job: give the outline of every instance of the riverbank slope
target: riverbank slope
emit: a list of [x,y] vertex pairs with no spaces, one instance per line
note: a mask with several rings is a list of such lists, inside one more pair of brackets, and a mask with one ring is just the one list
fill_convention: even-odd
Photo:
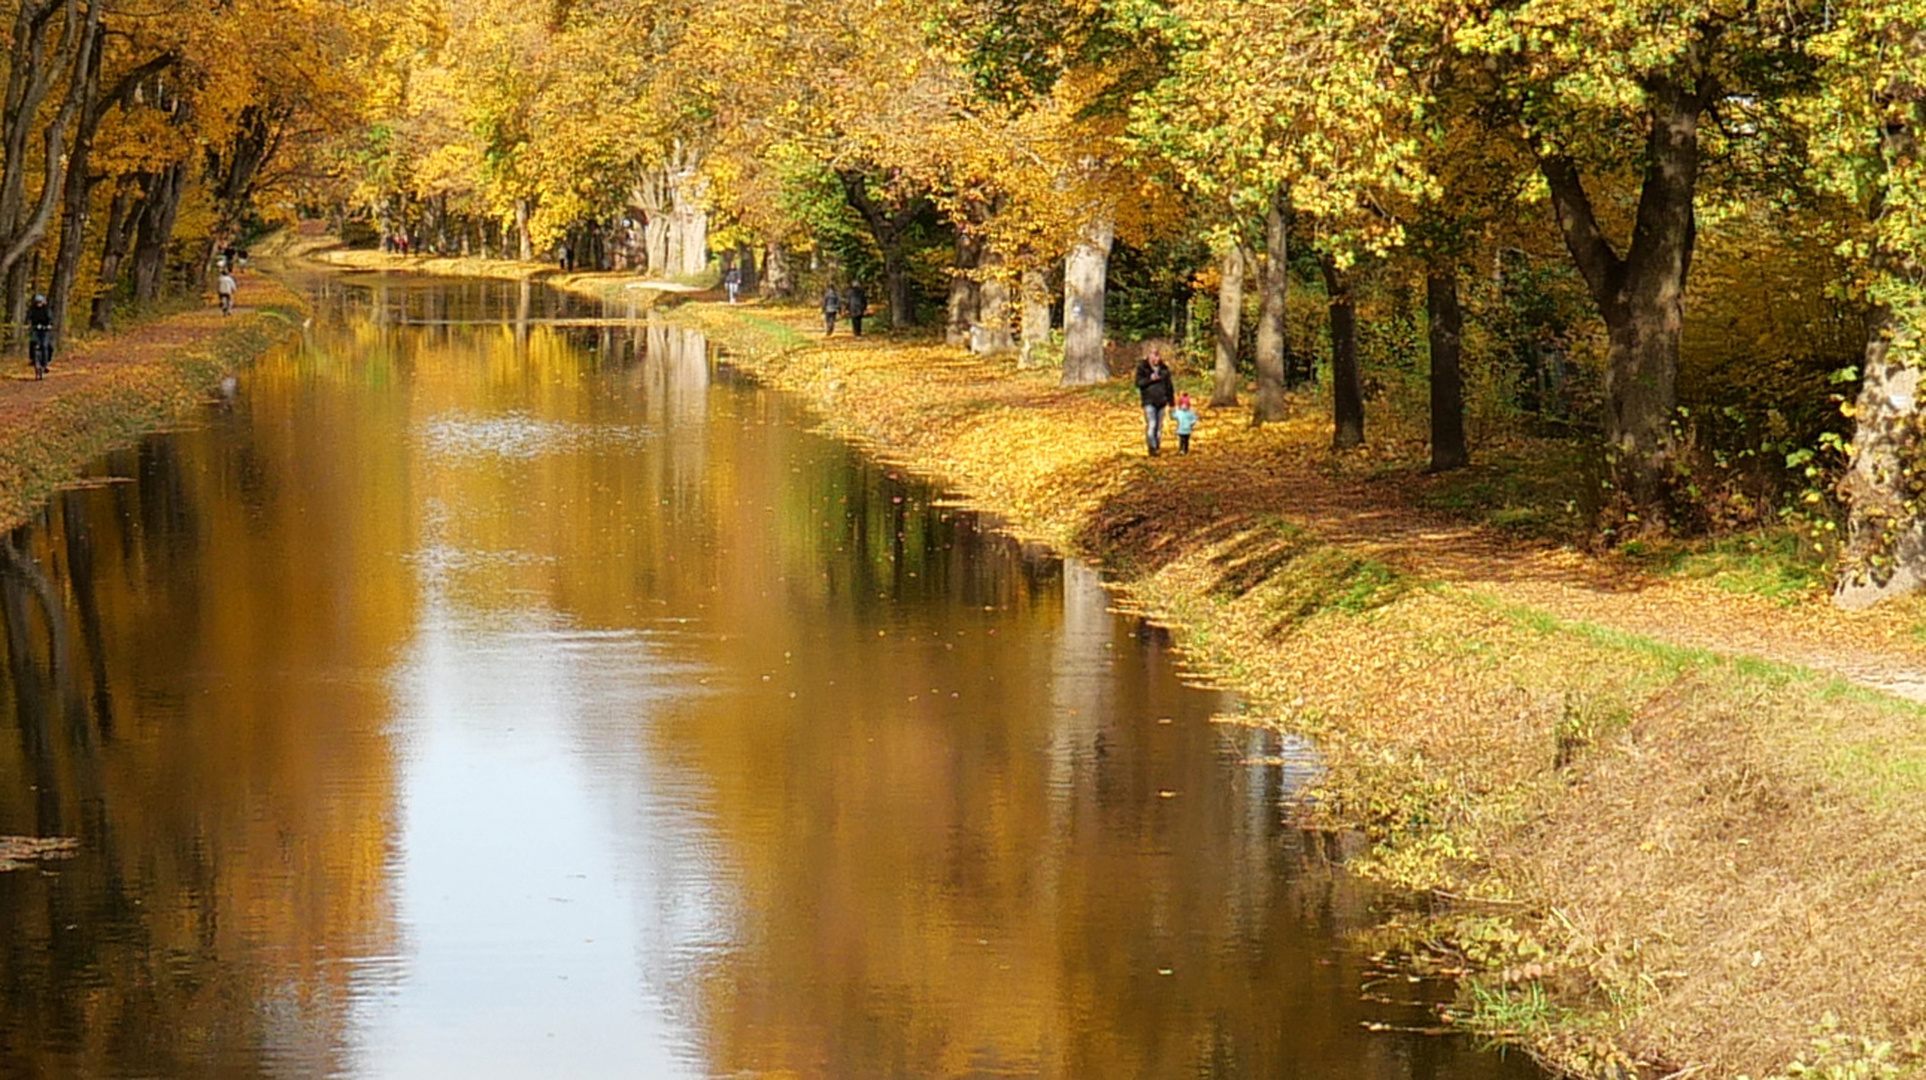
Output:
[[1103,562],[1127,602],[1175,625],[1205,671],[1248,694],[1252,712],[1235,722],[1275,724],[1316,737],[1332,765],[1318,816],[1364,827],[1373,845],[1360,870],[1440,897],[1439,918],[1412,935],[1431,942],[1412,963],[1483,972],[1467,984],[1461,1019],[1579,1073],[1725,1077],[1785,1074],[1795,1063],[1871,1061],[1888,1042],[1913,1070],[1926,1016],[1926,952],[1913,944],[1926,908],[1926,712],[1912,699],[1926,682],[1917,604],[1860,615],[1725,593],[1707,584],[1649,577],[1621,561],[1535,544],[1418,507],[1427,477],[1328,449],[1328,418],[1302,410],[1291,422],[1253,430],[1243,408],[1207,410],[1192,454],[1146,457],[1131,387],[1058,388],[1054,377],[925,342],[828,338],[809,310],[691,302],[676,310],[761,378],[818,402],[830,428],[949,483],[1022,533]]
[[[1179,627],[1201,670],[1245,693],[1251,709],[1225,722],[1274,724],[1318,739],[1331,773],[1308,817],[1363,828],[1372,844],[1356,869],[1437,897],[1437,917],[1398,936],[1417,966],[1471,971],[1459,1018],[1579,1074],[1715,1077],[1789,1075],[1882,1075],[1919,1071],[1926,1010],[1926,951],[1912,946],[1926,903],[1926,640],[1919,601],[1848,615],[1817,601],[1749,597],[1500,532],[1433,510],[1431,479],[1394,452],[1330,453],[1327,416],[1305,401],[1290,422],[1253,430],[1243,408],[1206,410],[1193,454],[1146,458],[1131,387],[1059,388],[1056,378],[918,340],[823,338],[812,310],[695,301],[675,309],[761,379],[815,401],[831,430],[947,482],[1021,533],[1104,563],[1125,601]],[[631,297],[656,285],[623,275],[561,275],[530,263],[490,270],[602,297]],[[364,253],[353,261],[362,269],[458,270]]]
[[45,380],[35,380],[23,357],[0,380],[0,522],[9,529],[25,521],[56,488],[111,448],[179,420],[216,387],[221,377],[244,367],[296,329],[307,314],[304,300],[271,277],[243,272],[234,316],[224,318],[213,304],[148,320],[118,333],[80,338],[65,346]]

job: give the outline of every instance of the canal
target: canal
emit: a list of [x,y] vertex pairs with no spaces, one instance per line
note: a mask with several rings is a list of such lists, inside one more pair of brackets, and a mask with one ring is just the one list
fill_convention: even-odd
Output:
[[1165,633],[1113,611],[1093,570],[1016,543],[923,482],[819,434],[808,408],[741,378],[692,331],[515,284],[342,276],[314,281],[316,316],[299,340],[245,371],[189,424],[106,458],[0,550],[7,659],[0,704],[0,833],[78,838],[74,856],[0,873],[0,1077],[658,1078],[1527,1079],[1525,1062],[1424,1032],[1451,987],[1385,976],[1355,940],[1390,904],[1340,868],[1346,842],[1291,826],[1288,805],[1316,768],[1302,746],[1237,722],[1234,698],[1185,683]]

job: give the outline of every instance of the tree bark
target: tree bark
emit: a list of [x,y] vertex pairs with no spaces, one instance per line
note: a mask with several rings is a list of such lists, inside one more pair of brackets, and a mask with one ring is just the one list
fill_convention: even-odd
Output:
[[99,279],[89,321],[90,329],[104,332],[110,330],[122,264],[131,247],[140,183],[138,177],[123,177],[118,183],[109,206],[109,216],[103,232]]
[[1464,467],[1469,461],[1465,433],[1462,373],[1462,311],[1459,300],[1458,272],[1456,266],[1437,261],[1427,273],[1426,291],[1430,364],[1430,394],[1431,472],[1442,472]]
[[1114,223],[1106,217],[1089,222],[1065,261],[1063,385],[1086,385],[1106,381],[1110,375],[1105,350],[1105,307],[1108,259],[1114,239]]
[[1359,366],[1355,302],[1348,279],[1339,270],[1333,258],[1328,253],[1319,259],[1329,298],[1329,320],[1332,349],[1332,376],[1334,415],[1333,448],[1346,450],[1364,443],[1364,416],[1361,376]]
[[972,328],[979,320],[981,309],[981,285],[973,274],[979,267],[985,248],[983,237],[960,227],[956,233],[954,257],[946,306],[945,341],[951,347],[964,348],[970,345]]
[[1213,389],[1210,403],[1214,406],[1235,406],[1238,402],[1239,373],[1237,367],[1243,312],[1245,274],[1249,255],[1242,244],[1233,242],[1224,249],[1219,258],[1220,276],[1214,337]]
[[1019,368],[1032,368],[1041,366],[1040,350],[1048,343],[1052,329],[1049,274],[1040,267],[1023,270],[1020,279],[1020,331]]
[[1257,388],[1251,422],[1256,425],[1284,419],[1286,412],[1286,304],[1288,297],[1288,229],[1290,205],[1288,191],[1281,186],[1274,194],[1266,213],[1266,252],[1260,275],[1261,303],[1256,342]]
[[1630,246],[1621,258],[1604,234],[1573,161],[1559,154],[1538,159],[1568,248],[1608,329],[1606,434],[1612,479],[1647,529],[1665,528],[1666,478],[1674,446],[1672,432],[1684,296],[1695,239],[1694,203],[1699,169],[1698,122],[1704,109],[1720,92],[1708,77],[1701,77],[1694,92],[1662,79],[1648,87],[1651,106],[1645,168]]
[[693,277],[707,272],[709,260],[708,239],[709,218],[706,203],[708,189],[707,180],[699,171],[699,156],[691,150],[684,153],[681,165],[672,178],[673,223],[671,230],[673,273],[686,277]]
[[145,306],[157,300],[164,285],[167,257],[184,187],[186,164],[177,162],[149,175],[149,186],[141,205],[133,251],[134,295],[137,304]]
[[643,271],[656,278],[669,274],[670,230],[670,189],[668,169],[653,168],[643,171],[631,190],[630,201],[643,222]]
[[[20,3],[13,30],[4,103],[0,115],[0,229],[0,279],[12,274],[21,259],[36,247],[49,229],[63,189],[67,133],[90,90],[88,78],[69,78],[70,73],[89,71],[102,36],[101,4],[87,4],[84,14],[76,0]],[[39,159],[43,173],[35,202],[30,208],[26,201],[27,174],[32,163],[26,147],[43,116],[43,105],[63,77],[68,85],[57,109],[39,130],[44,146]],[[49,57],[47,32],[58,14],[62,29]]]
[[[1867,314],[1862,384],[1854,404],[1854,425],[1848,469],[1839,487],[1848,509],[1847,533],[1831,598],[1841,609],[1858,609],[1926,587],[1926,521],[1915,494],[1926,477],[1926,461],[1921,461],[1921,351],[1916,328],[1926,320],[1916,301],[1903,313],[1894,310],[1880,286],[1897,283],[1900,297],[1918,295],[1907,276],[1916,253],[1883,246],[1873,252],[1874,302]],[[1926,88],[1901,84],[1890,89],[1895,105],[1879,145],[1887,171],[1916,168],[1920,155],[1919,132],[1926,127]],[[1868,215],[1875,225],[1893,211],[1886,189],[1875,190]],[[1906,44],[1914,58],[1926,50],[1926,36],[1913,36]]]
[[787,255],[779,241],[771,238],[766,244],[760,287],[761,295],[772,298],[788,298],[794,294],[794,279]]
[[1011,306],[1010,285],[1001,254],[992,248],[984,253],[980,263],[988,269],[979,288],[979,314],[970,334],[972,351],[980,355],[993,356],[1011,352],[1015,346],[1011,326]]

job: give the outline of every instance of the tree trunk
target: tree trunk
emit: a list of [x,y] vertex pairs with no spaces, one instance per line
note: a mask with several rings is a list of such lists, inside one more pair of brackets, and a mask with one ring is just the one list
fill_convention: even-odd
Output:
[[134,270],[134,296],[138,305],[146,306],[158,299],[164,284],[168,252],[184,186],[186,164],[177,162],[151,174],[148,189],[142,201],[133,252]]
[[1108,260],[1114,239],[1114,223],[1106,217],[1086,223],[1083,234],[1066,259],[1064,291],[1064,354],[1062,384],[1067,386],[1092,384],[1106,381],[1110,376],[1105,349],[1105,308]]
[[524,197],[516,199],[514,206],[515,220],[515,235],[518,260],[524,262],[532,261],[534,256],[533,246],[529,228],[530,211],[530,200]]
[[1266,253],[1260,276],[1261,304],[1256,343],[1257,390],[1252,416],[1253,425],[1283,420],[1286,413],[1286,302],[1288,298],[1288,230],[1290,208],[1288,191],[1281,186],[1274,194],[1266,213]]
[[995,249],[989,249],[980,261],[988,270],[980,284],[978,317],[970,336],[971,350],[980,355],[993,356],[1011,352],[1014,346],[1011,324],[1011,300],[1008,274],[1003,271],[1003,258]]
[[1214,356],[1213,387],[1210,403],[1216,407],[1235,406],[1238,402],[1239,374],[1237,366],[1243,312],[1245,272],[1249,256],[1242,244],[1234,242],[1225,247],[1219,258],[1220,276],[1214,337]]
[[1855,610],[1926,587],[1926,522],[1909,502],[1921,472],[1917,444],[1921,369],[1917,360],[1918,346],[1906,335],[1892,309],[1881,304],[1868,313],[1863,383],[1856,401],[1851,461],[1840,487],[1849,507],[1847,541],[1832,597],[1838,607]]
[[981,286],[973,274],[979,267],[985,247],[984,239],[960,227],[955,237],[954,258],[946,307],[945,341],[951,347],[966,348],[970,345],[972,327],[979,321],[981,305]]
[[773,298],[787,298],[793,296],[795,288],[793,276],[787,255],[779,241],[771,238],[766,244],[760,290],[763,296]]
[[1359,367],[1355,301],[1347,279],[1338,269],[1334,259],[1327,254],[1320,257],[1320,267],[1327,287],[1332,355],[1332,377],[1334,412],[1334,433],[1332,446],[1336,449],[1349,449],[1364,443],[1364,417],[1361,376]]
[[709,267],[708,237],[707,182],[697,169],[692,158],[690,163],[677,173],[673,180],[672,273],[685,277],[693,277],[703,274]]
[[1048,343],[1052,329],[1050,296],[1051,290],[1048,273],[1039,267],[1023,270],[1020,280],[1021,301],[1019,367],[1030,368],[1041,366],[1040,349]]
[[652,168],[643,171],[631,189],[630,201],[642,223],[643,271],[651,276],[659,278],[669,273],[671,206],[669,174],[667,168]]
[[[63,192],[67,133],[97,84],[85,75],[94,66],[102,35],[102,4],[87,4],[84,12],[75,0],[53,0],[47,3],[21,3],[13,30],[0,127],[0,278],[12,274],[20,262],[46,235]],[[33,206],[26,204],[27,174],[34,163],[26,149],[35,128],[44,119],[40,132],[43,147],[37,159],[42,173]],[[64,79],[67,86],[57,108],[48,117],[42,109],[52,89]],[[47,32],[54,24],[62,28],[49,56]]]
[[1653,85],[1646,162],[1631,243],[1621,258],[1604,235],[1573,161],[1563,156],[1544,156],[1539,159],[1565,240],[1608,329],[1608,350],[1606,431],[1611,476],[1644,527],[1662,531],[1666,522],[1666,479],[1673,450],[1672,426],[1684,295],[1695,238],[1694,202],[1699,169],[1698,122],[1703,109],[1722,92],[1710,77],[1702,74],[1693,93],[1667,81]]
[[890,209],[883,206],[870,194],[867,173],[853,169],[838,170],[847,203],[864,219],[883,256],[891,323],[892,327],[905,327],[915,324],[907,246],[909,229],[930,205],[928,197],[920,193]]
[[1457,266],[1439,262],[1433,264],[1427,276],[1426,289],[1430,362],[1430,392],[1431,472],[1442,472],[1460,468],[1468,464],[1465,430],[1461,364],[1462,346],[1462,313],[1459,298]]
[[103,234],[99,279],[89,322],[91,329],[104,332],[111,329],[113,311],[118,290],[121,266],[131,246],[133,227],[136,215],[139,180],[133,177],[123,177],[118,183],[109,207],[109,215]]

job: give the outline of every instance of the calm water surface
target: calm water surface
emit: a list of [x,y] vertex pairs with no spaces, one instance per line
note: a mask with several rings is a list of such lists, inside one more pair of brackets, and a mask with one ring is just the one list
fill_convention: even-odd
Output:
[[[153,438],[96,469],[98,482],[63,493],[0,553],[8,663],[0,705],[0,832],[79,837],[77,857],[0,875],[0,1075],[38,1077],[1526,1078],[1519,1061],[1368,1025],[1425,1025],[1423,1007],[1365,1000],[1369,961],[1347,935],[1381,918],[1375,898],[1333,866],[1338,844],[1284,824],[1283,805],[1312,769],[1304,753],[1266,734],[1223,721],[1235,703],[1182,685],[1166,638],[1112,612],[1095,575],[993,533],[932,490],[813,432],[810,414],[783,397],[744,384],[690,332],[596,323],[579,303],[514,286],[335,279],[317,285],[320,314],[299,344],[247,371],[191,428]],[[1449,988],[1401,983],[1371,987],[1371,999],[1448,996]]]

